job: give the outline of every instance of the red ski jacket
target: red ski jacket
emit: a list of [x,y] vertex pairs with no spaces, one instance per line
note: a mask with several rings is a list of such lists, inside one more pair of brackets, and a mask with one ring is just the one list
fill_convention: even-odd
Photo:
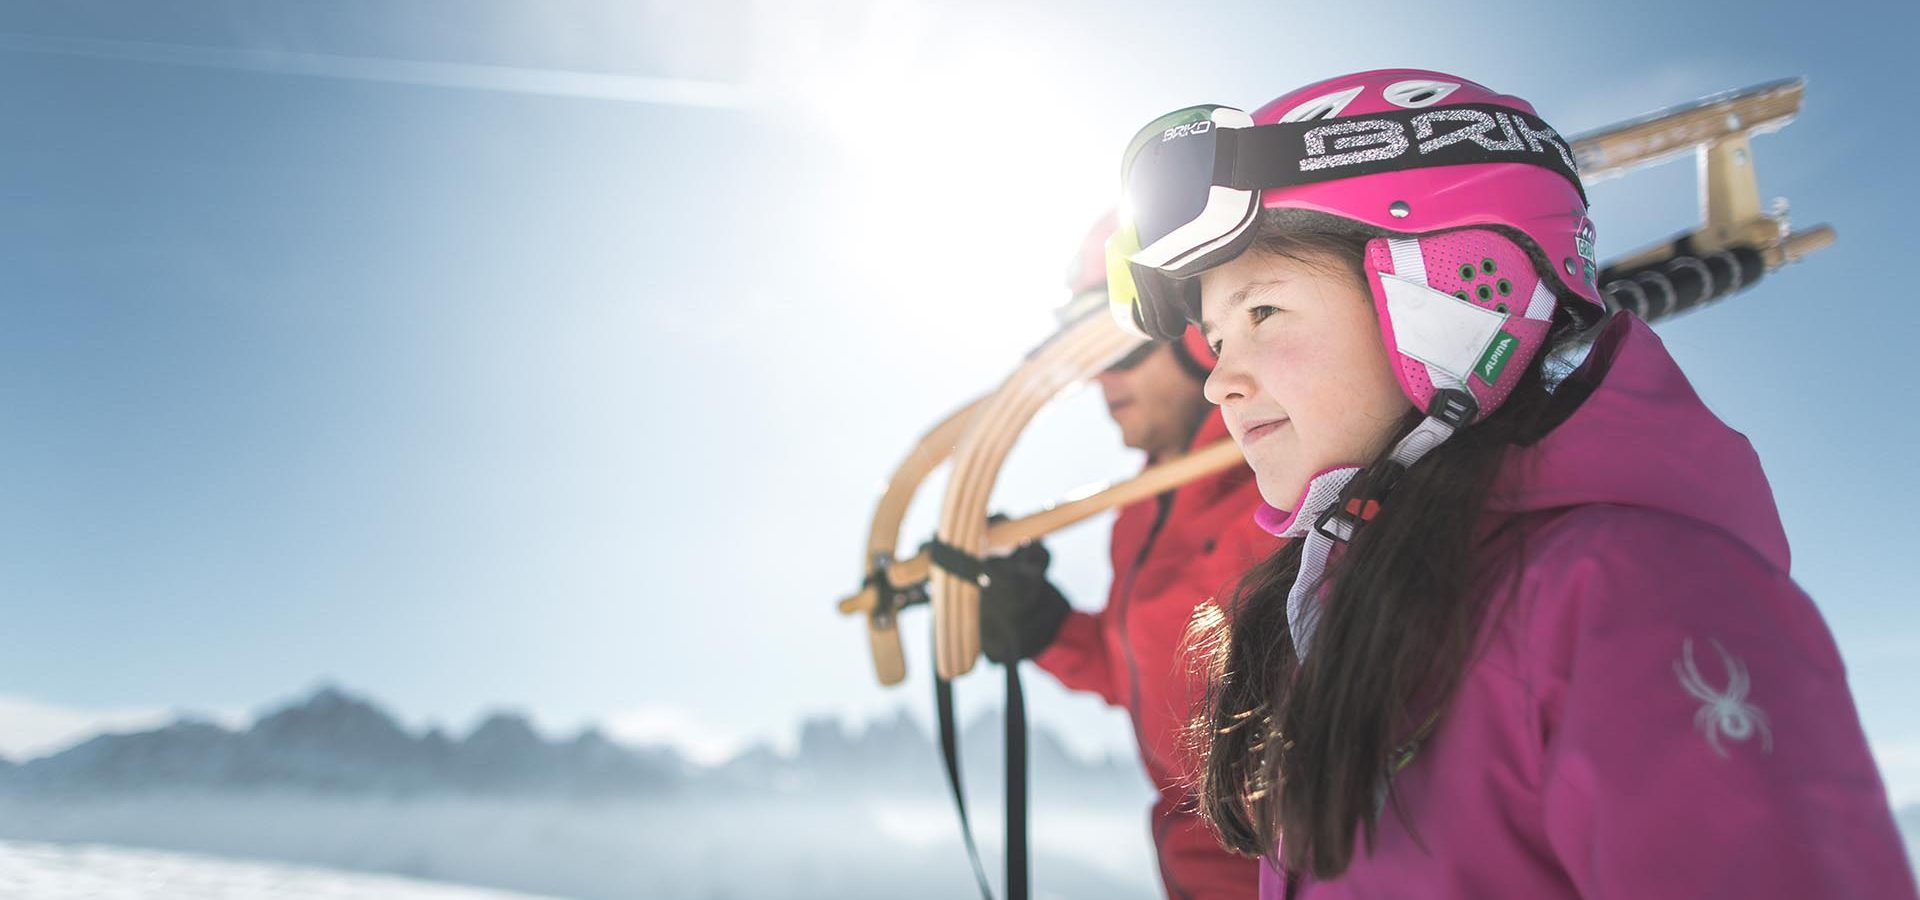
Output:
[[[1251,470],[1243,465],[1121,509],[1110,541],[1114,575],[1106,607],[1097,613],[1071,612],[1051,645],[1033,661],[1070,689],[1094,692],[1129,712],[1146,772],[1161,794],[1152,811],[1152,832],[1167,896],[1183,900],[1255,897],[1259,885],[1256,862],[1222,850],[1194,809],[1189,784],[1196,761],[1183,750],[1182,731],[1204,686],[1181,649],[1194,607],[1217,596],[1224,600],[1243,573],[1280,545],[1253,522],[1261,500]],[[1191,446],[1202,447],[1228,436],[1219,411],[1213,411],[1199,429]]]

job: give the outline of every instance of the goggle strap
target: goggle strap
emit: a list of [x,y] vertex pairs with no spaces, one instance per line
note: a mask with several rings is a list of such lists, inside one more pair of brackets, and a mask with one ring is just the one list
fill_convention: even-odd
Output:
[[1566,178],[1586,203],[1586,195],[1568,143],[1541,119],[1517,110],[1492,104],[1460,104],[1436,108],[1393,111],[1338,119],[1215,129],[1217,147],[1212,184],[1250,191],[1317,183],[1371,174],[1441,166],[1489,163],[1520,163],[1550,170]]

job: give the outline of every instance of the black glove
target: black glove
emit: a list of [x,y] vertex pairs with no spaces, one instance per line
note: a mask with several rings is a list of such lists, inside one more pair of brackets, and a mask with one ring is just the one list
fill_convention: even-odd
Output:
[[1007,556],[982,560],[937,540],[928,548],[934,565],[981,584],[980,621],[981,647],[988,659],[1005,665],[1038,655],[1052,643],[1072,607],[1045,575],[1051,556],[1039,541],[1024,545]]

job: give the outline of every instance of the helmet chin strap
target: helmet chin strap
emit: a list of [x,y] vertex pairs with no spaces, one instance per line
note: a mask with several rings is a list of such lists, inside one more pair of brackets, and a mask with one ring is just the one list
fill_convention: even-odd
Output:
[[1324,530],[1323,525],[1332,521],[1335,504],[1353,478],[1361,472],[1361,467],[1349,466],[1321,472],[1310,481],[1293,514],[1278,536],[1301,541],[1302,550],[1299,568],[1288,595],[1287,612],[1289,627],[1297,658],[1304,661],[1319,617],[1319,605],[1311,602],[1336,543],[1344,543],[1352,534],[1351,528],[1334,534]]
[[1426,417],[1394,445],[1385,464],[1389,471],[1368,494],[1350,498],[1343,508],[1338,502],[1362,467],[1352,466],[1330,469],[1315,476],[1309,483],[1295,511],[1278,535],[1302,541],[1301,564],[1288,596],[1287,614],[1297,659],[1305,661],[1322,608],[1315,597],[1335,547],[1349,542],[1362,524],[1373,517],[1398,476],[1474,419],[1478,404],[1463,390],[1444,390],[1437,393]]

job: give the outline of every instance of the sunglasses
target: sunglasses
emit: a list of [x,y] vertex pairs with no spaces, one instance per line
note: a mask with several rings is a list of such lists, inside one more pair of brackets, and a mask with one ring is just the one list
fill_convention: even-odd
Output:
[[1153,355],[1160,347],[1162,343],[1155,341],[1150,341],[1139,346],[1106,368],[1105,372],[1124,372],[1137,368]]

